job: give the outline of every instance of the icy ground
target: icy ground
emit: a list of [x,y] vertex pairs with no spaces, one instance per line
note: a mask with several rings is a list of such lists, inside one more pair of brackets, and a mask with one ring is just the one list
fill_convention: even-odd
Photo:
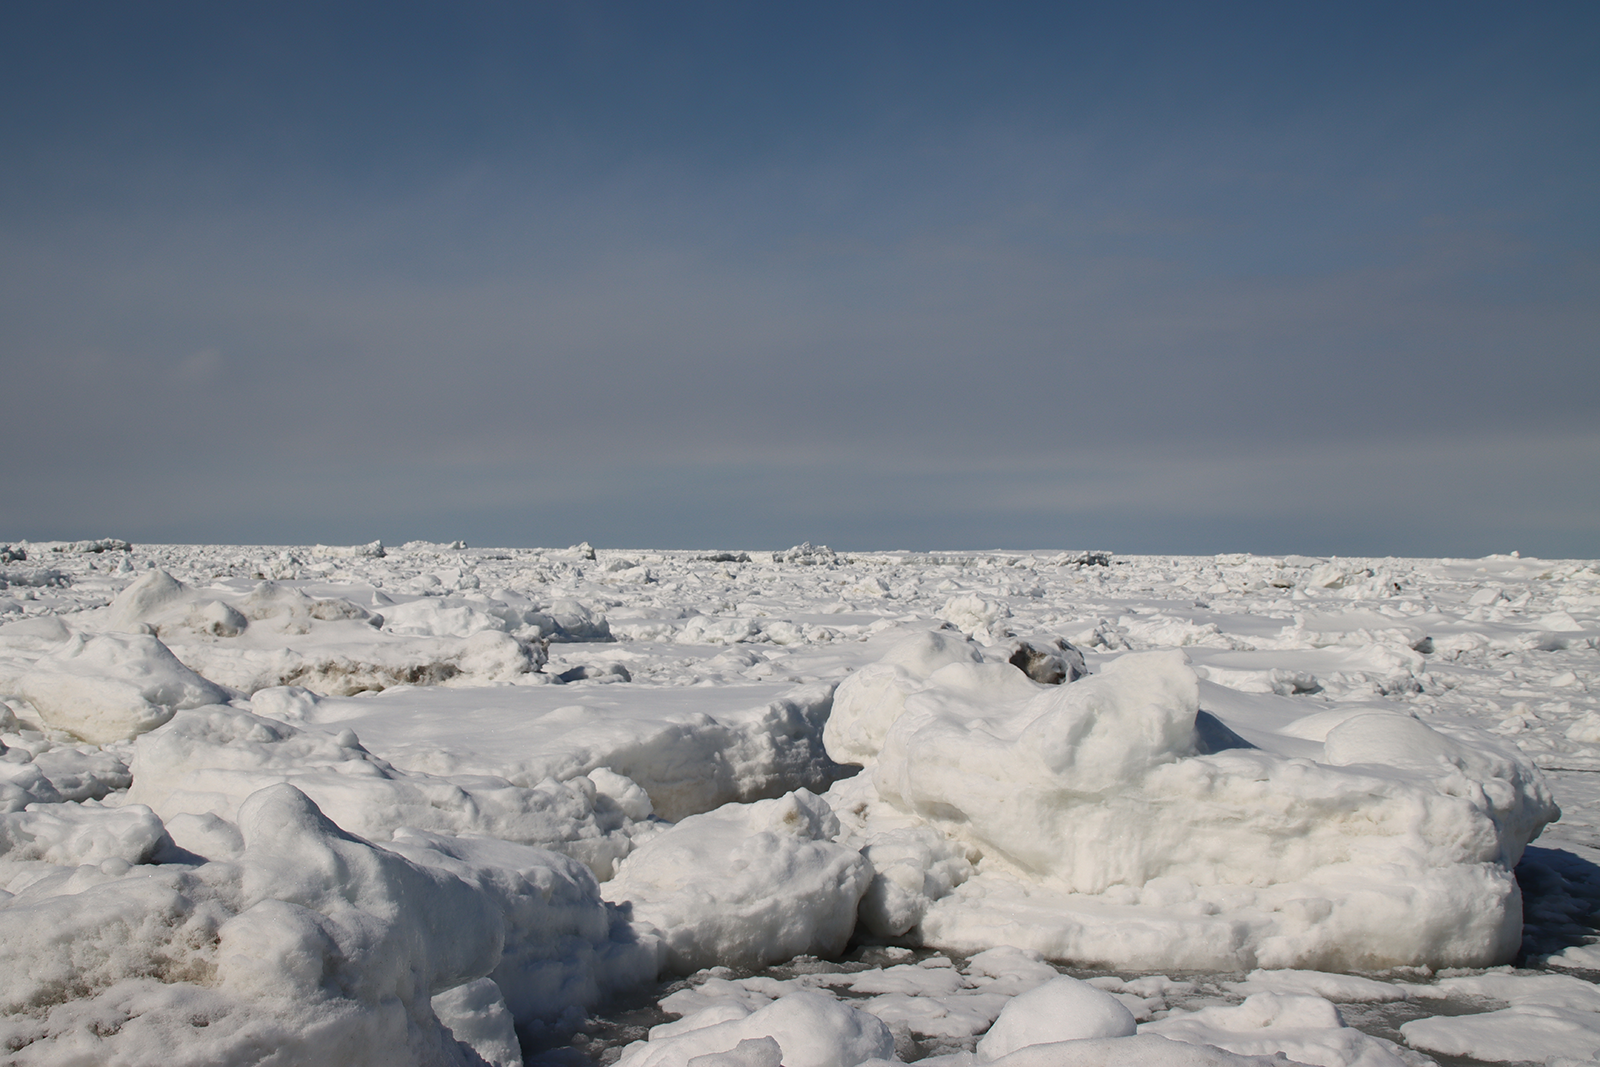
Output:
[[842,1067],[885,1061],[967,1065],[1591,1063],[1600,1055],[1600,564],[1581,561],[1139,557],[1087,553],[839,554],[805,545],[781,553],[488,550],[436,544],[272,549],[98,543],[0,545],[0,1063],[27,1064],[612,1064],[628,1067]]

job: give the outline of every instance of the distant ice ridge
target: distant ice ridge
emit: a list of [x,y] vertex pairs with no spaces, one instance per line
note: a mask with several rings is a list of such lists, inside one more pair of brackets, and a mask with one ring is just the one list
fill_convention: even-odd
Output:
[[1294,967],[1340,970],[1493,965],[1513,958],[1521,938],[1521,900],[1512,872],[1526,844],[1559,815],[1539,771],[1519,752],[1478,731],[1435,729],[1404,713],[1355,709],[1325,733],[1318,760],[1245,745],[1202,752],[1198,680],[1181,652],[1130,654],[1113,661],[1099,674],[1064,686],[1039,686],[1008,665],[982,662],[977,649],[953,634],[937,632],[912,638],[840,685],[825,737],[834,759],[870,765],[866,773],[836,785],[827,797],[878,872],[862,912],[871,929],[965,952],[1006,943],[1093,965],[1132,969]]
[[[74,624],[87,629],[110,631],[85,650],[57,654],[80,657],[80,662],[55,670],[58,680],[39,679],[39,686],[59,688],[66,674],[81,674],[90,661],[130,661],[128,654],[111,655],[111,634],[155,636],[208,681],[248,692],[275,686],[304,685],[324,693],[351,694],[402,685],[477,684],[513,681],[546,683],[556,679],[532,673],[545,663],[544,644],[550,640],[610,640],[605,620],[574,600],[556,600],[541,611],[530,603],[511,604],[480,595],[475,598],[437,596],[429,588],[400,603],[383,596],[383,614],[341,596],[311,596],[289,585],[263,580],[244,593],[228,588],[204,589],[179,581],[161,569],[150,569],[125,587],[104,610]],[[138,717],[122,710],[127,730],[87,725],[97,736],[90,738],[76,729],[71,715],[51,721],[96,742],[141,732]]]

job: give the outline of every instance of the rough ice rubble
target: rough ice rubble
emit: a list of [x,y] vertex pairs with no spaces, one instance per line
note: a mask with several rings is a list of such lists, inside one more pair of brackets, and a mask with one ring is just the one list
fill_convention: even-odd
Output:
[[[1191,1027],[1181,1040],[1172,1040],[1144,1026],[1135,1034],[1135,1021],[1169,1013],[1165,993],[1194,990],[1193,984],[1153,976],[1126,982],[1109,976],[1082,981],[1061,975],[1035,955],[1008,947],[978,953],[959,967],[941,956],[864,971],[831,971],[802,966],[792,978],[722,978],[723,971],[701,972],[689,985],[663,999],[660,1006],[682,1017],[652,1028],[647,1039],[626,1047],[619,1064],[698,1063],[703,1067],[772,1067],[780,1057],[787,1064],[792,1040],[775,1017],[804,1005],[808,1013],[827,995],[841,999],[832,1012],[841,1024],[860,1014],[879,1019],[893,1037],[893,1058],[865,1060],[863,1067],[918,1060],[932,1067],[988,1067],[991,1063],[1019,1067],[1259,1067],[1295,1064],[1279,1055],[1242,1055],[1217,1047],[1237,1038],[1270,1044],[1273,1021],[1296,1023],[1284,1036],[1313,1053],[1306,1061],[1333,1067],[1413,1067],[1420,1059],[1394,1059],[1395,1046],[1350,1029],[1332,1006],[1265,1022],[1255,1033],[1238,1034],[1220,1025]],[[862,1052],[838,1041],[825,1062],[848,1065]],[[797,1058],[814,1059],[817,1035],[812,1033]],[[770,1039],[778,1048],[755,1045]],[[860,1019],[849,1030],[863,1029]]]
[[[112,632],[153,633],[207,678],[249,693],[265,687],[302,684],[326,693],[349,694],[407,684],[484,683],[518,680],[544,663],[542,638],[563,631],[553,617],[483,598],[481,603],[453,598],[423,596],[397,603],[385,595],[382,615],[342,596],[317,597],[276,581],[261,581],[245,592],[225,587],[201,589],[180,581],[159,568],[148,571],[125,588],[91,624]],[[594,624],[586,609],[574,604],[571,609],[579,627]]]
[[450,993],[493,974],[495,991],[476,987],[477,1016],[493,1018],[496,998],[522,1024],[534,1026],[594,1005],[606,990],[643,981],[655,973],[658,950],[601,901],[589,871],[566,857],[510,844],[408,835],[392,849],[380,849],[332,824],[303,793],[286,784],[253,793],[238,809],[236,853],[216,861],[136,867],[111,859],[94,866],[5,864],[12,890],[0,908],[0,1040],[18,1065],[80,1061],[212,1065],[259,1063],[272,1056],[295,1064],[464,1064],[475,1062],[432,1008],[436,996],[447,1015],[469,1023],[473,1000]]
[[[1255,966],[1372,969],[1401,965],[1482,966],[1509,960],[1521,942],[1521,905],[1512,870],[1527,842],[1558,814],[1542,778],[1526,758],[1483,735],[1445,734],[1401,713],[1355,714],[1327,731],[1319,761],[1246,746],[1205,753],[1197,748],[1198,683],[1180,652],[1124,655],[1093,677],[1055,688],[995,672],[946,635],[919,636],[842,685],[827,735],[834,758],[859,760],[873,738],[882,737],[868,771],[828,794],[863,848],[906,842],[907,832],[927,826],[981,854],[976,869],[942,896],[902,909],[922,916],[913,933],[927,943],[965,950],[1015,943],[1060,958],[1123,968],[1247,969]],[[916,887],[896,883],[894,892],[914,896]]]
[[[1557,766],[1584,765],[1585,760],[1600,760],[1588,746],[1582,724],[1595,705],[1591,641],[1599,599],[1578,580],[1567,580],[1574,567],[1511,561],[1427,561],[1368,565],[1372,577],[1334,588],[1304,584],[1303,578],[1315,561],[1280,567],[1272,560],[1129,560],[1118,567],[1054,574],[1046,562],[973,557],[921,571],[894,560],[843,561],[824,568],[751,567],[748,574],[714,574],[666,556],[641,557],[660,580],[599,591],[575,577],[562,577],[563,587],[528,593],[547,604],[552,595],[590,596],[610,611],[619,597],[629,601],[620,614],[682,619],[698,609],[704,618],[760,618],[761,634],[789,626],[806,636],[807,644],[784,647],[766,644],[753,656],[748,644],[732,646],[727,656],[740,656],[737,667],[710,664],[699,649],[681,644],[653,647],[647,638],[607,648],[606,661],[626,662],[639,684],[606,688],[617,706],[599,704],[595,688],[475,689],[469,691],[401,688],[378,700],[304,700],[305,695],[282,690],[258,694],[251,710],[333,736],[348,726],[358,731],[367,748],[395,768],[447,777],[460,773],[508,778],[525,759],[509,750],[545,746],[559,739],[555,732],[521,734],[501,752],[479,742],[508,727],[520,731],[525,717],[548,714],[596,734],[555,757],[564,766],[579,756],[600,761],[587,777],[635,819],[644,809],[621,803],[628,788],[602,782],[603,752],[614,751],[597,734],[644,713],[651,719],[676,695],[703,701],[714,719],[724,721],[724,687],[759,677],[755,672],[739,677],[753,663],[777,679],[795,675],[827,680],[839,677],[838,666],[859,667],[870,646],[854,644],[851,636],[900,627],[934,624],[944,603],[968,589],[991,603],[1008,605],[1005,623],[1024,633],[1064,634],[1087,645],[1095,632],[1107,637],[1100,649],[1125,651],[1163,644],[1183,644],[1198,666],[1223,666],[1235,653],[1255,657],[1228,676],[1214,673],[1211,680],[1249,688],[1248,676],[1259,678],[1280,670],[1302,695],[1278,697],[1270,684],[1253,696],[1204,682],[1200,688],[1203,707],[1219,716],[1238,737],[1212,736],[1205,747],[1217,754],[1240,736],[1279,756],[1325,760],[1328,734],[1340,723],[1377,710],[1412,711],[1431,724],[1481,720]],[[892,902],[884,892],[885,915],[898,905],[930,906],[952,896],[964,879],[987,880],[993,860],[970,842],[951,836],[921,817],[879,804],[873,808],[873,843],[865,850],[880,875],[890,870],[904,879],[878,878],[873,886],[886,889],[892,883],[902,894]],[[950,971],[892,967],[855,978],[849,990],[869,999],[850,999],[851,1007],[867,1006],[900,1036],[903,1027],[930,1036],[921,1046],[928,1051],[934,1032],[965,1036],[970,1041],[991,1022],[1009,995],[991,986],[950,991]],[[478,577],[468,572],[475,566],[487,587],[515,581],[524,559],[543,559],[539,566],[550,574],[570,565],[553,563],[556,554],[511,553],[505,563],[454,557],[431,584],[406,572],[439,565],[439,561],[402,557],[405,565],[361,559],[333,567],[317,564],[304,570],[330,579],[301,585],[310,599],[347,599],[383,612],[389,606],[360,580],[370,581],[402,600],[413,584],[432,590],[429,599],[447,607]],[[0,690],[12,706],[0,711],[0,729],[9,748],[0,759],[41,791],[23,803],[82,795],[83,783],[111,781],[88,763],[91,753],[112,763],[129,758],[132,742],[120,742],[103,751],[81,743],[63,744],[60,735],[35,733],[33,708],[17,699],[8,681],[0,677]],[[1149,1032],[1139,1037],[1095,1040],[1071,1046],[1036,1046],[1012,1055],[1018,1062],[1183,1063],[1240,1063],[1229,1054],[1162,1039]],[[434,1012],[458,1039],[469,1036],[476,1050],[489,1060],[506,1057],[507,998],[484,977],[443,992],[433,999]],[[99,626],[94,608],[128,579],[114,568],[85,569],[92,557],[63,560],[61,581],[47,586],[29,587],[18,611],[72,611],[75,603],[87,609],[66,617],[74,628],[92,632]],[[106,834],[97,866],[62,868],[44,859],[14,859],[5,884],[18,891],[50,896],[56,888],[79,888],[92,878],[119,877],[119,863],[138,861],[150,836]],[[1600,1014],[1559,999],[1548,988],[1528,989],[1517,1014],[1497,1013],[1480,1023],[1516,1034],[1516,1046],[1536,1059],[1556,1050],[1554,1026],[1540,1026],[1541,1010],[1563,1008],[1575,1026],[1595,1032]],[[237,828],[215,816],[179,814],[167,819],[167,829],[185,848],[218,862],[232,862],[243,847]],[[1263,972],[1250,983],[1262,987],[1223,994],[1202,981],[1203,995],[1229,997],[1262,991],[1340,999],[1353,978],[1322,974],[1289,989],[1281,972]],[[161,555],[198,590],[229,568],[211,562],[238,550],[162,550]],[[0,676],[19,660],[30,664],[70,635],[56,622],[53,636],[36,633],[26,650],[10,625],[0,635]],[[1156,984],[1184,985],[1159,978],[1116,980],[1106,977],[1091,982],[1123,999],[1142,1021],[1150,1022]],[[1189,1038],[1228,1041],[1226,1023],[1265,1043],[1299,1040],[1292,1025],[1247,1030],[1241,1016],[1202,1029],[1194,1019]],[[1322,1026],[1323,1063],[1362,1062],[1373,1050],[1356,1048],[1347,1027]],[[1575,818],[1557,827],[1559,844],[1583,839],[1591,819],[1583,806],[1583,781],[1563,778],[1563,799],[1576,798]],[[310,635],[276,634],[252,620],[255,636],[298,647],[302,640],[321,645],[342,622],[310,621]],[[175,629],[171,637],[185,662],[194,650],[237,647],[239,639],[205,634],[184,635]],[[47,842],[65,839],[67,823],[35,820],[28,855],[40,855]],[[1383,570],[1424,591],[1410,604],[1375,581]],[[411,640],[364,624],[352,624],[349,632],[369,641]],[[166,863],[133,868],[136,873],[170,872],[176,853],[157,852]],[[759,976],[738,988],[770,990],[763,1003],[779,992],[771,979]],[[231,603],[248,594],[250,587],[220,588],[217,595]],[[234,573],[249,575],[259,562],[241,553]],[[656,726],[632,733],[641,750],[649,748]],[[1177,1016],[1193,1005],[1172,998],[1162,1007]],[[1182,906],[1181,887],[1157,886],[1171,895],[1173,911]],[[1330,1022],[1330,1012],[1320,1009],[1295,1017]],[[36,628],[56,620],[35,615],[19,625]],[[91,819],[97,806],[73,804],[69,808]],[[523,603],[497,590],[490,597],[503,603]],[[798,612],[830,612],[811,637],[817,617]],[[421,731],[420,723],[443,720],[437,732]],[[1431,1040],[1424,1028],[1413,1028],[1418,1044]],[[825,629],[836,643],[826,650],[819,644]],[[867,922],[871,892],[862,901],[861,920]],[[740,1063],[737,1046],[721,1053]],[[700,581],[706,582],[706,598],[695,599]],[[711,688],[672,689],[695,681]],[[1049,589],[1045,598],[1028,591],[1040,585]],[[1531,898],[1536,908],[1550,903],[1546,896]],[[753,709],[768,697],[739,702]],[[1448,1030],[1450,1020],[1440,1018],[1432,1026]],[[362,715],[337,719],[366,704]],[[1470,1024],[1457,1039],[1471,1041]],[[1509,1000],[1508,991],[1489,993],[1483,994]],[[542,779],[536,777],[516,783],[528,787]],[[1532,981],[1523,975],[1506,975],[1507,980]],[[533,696],[524,714],[519,699]],[[1393,992],[1397,983],[1372,983]],[[401,841],[387,841],[385,846],[399,851]],[[1252,599],[1231,599],[1256,589]],[[1298,723],[1284,711],[1298,708]],[[894,833],[880,829],[894,819]],[[1580,948],[1562,954],[1577,959]],[[494,604],[473,600],[486,611]],[[929,977],[917,981],[912,969]],[[602,574],[590,583],[609,582]],[[1108,657],[1096,656],[1097,669]],[[571,732],[558,734],[563,745]]]
[[352,832],[381,842],[403,827],[454,834],[477,834],[566,852],[608,878],[616,862],[631,850],[634,823],[620,803],[591,778],[581,776],[560,782],[550,778],[526,787],[489,775],[437,776],[399,770],[365,750],[353,732],[300,727],[232,707],[209,706],[181,712],[163,728],[140,737],[133,748],[131,802],[147,804],[165,819],[181,814],[212,814],[230,820],[251,795],[271,785],[288,781],[313,798],[324,813]]

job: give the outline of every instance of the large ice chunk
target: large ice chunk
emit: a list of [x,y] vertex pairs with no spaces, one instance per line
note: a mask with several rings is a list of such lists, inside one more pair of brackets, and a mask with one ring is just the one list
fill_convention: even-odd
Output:
[[[396,995],[408,1003],[486,975],[498,962],[505,935],[503,914],[487,893],[433,866],[417,864],[347,833],[329,821],[305,794],[289,785],[276,785],[252,794],[239,809],[238,825],[245,843],[241,882],[243,908],[219,929],[218,977],[231,988],[276,991],[285,986],[308,984],[313,991],[332,979],[345,994],[372,1002]],[[312,943],[337,949],[314,968],[284,939],[301,937],[301,931]],[[297,907],[308,913],[299,921],[284,921]],[[372,915],[385,922],[381,933],[373,928]]]
[[602,887],[607,900],[631,903],[635,919],[657,926],[666,946],[668,966],[681,974],[714,965],[761,966],[806,953],[830,956],[843,950],[854,927],[857,906],[871,878],[871,867],[855,850],[832,843],[840,826],[825,802],[807,790],[800,790],[780,798],[745,805],[733,804],[686,819],[643,845],[621,864],[616,878]]
[[524,1062],[514,1020],[496,982],[488,978],[481,978],[436,995],[431,1000],[433,1011],[455,1040],[470,1047],[490,1067],[523,1067]]
[[835,692],[832,712],[822,734],[829,756],[839,763],[869,765],[875,761],[888,727],[904,712],[906,696],[922,687],[922,683],[939,668],[952,663],[979,663],[983,660],[978,646],[965,636],[952,631],[931,631],[914,634],[894,646],[879,662],[866,666],[843,681]]
[[[1199,685],[1181,652],[1123,655],[1096,675],[1065,686],[1041,688],[1007,667],[1018,681],[985,683],[986,664],[957,661],[938,668],[913,687],[902,673],[883,703],[901,703],[867,774],[829,793],[856,843],[872,855],[903,850],[911,828],[928,826],[981,855],[975,877],[918,887],[906,880],[868,892],[870,928],[885,926],[878,901],[896,899],[896,914],[923,916],[912,933],[930,943],[967,951],[1007,942],[1058,957],[1122,967],[1366,969],[1406,964],[1480,966],[1509,960],[1520,945],[1520,896],[1511,872],[1527,842],[1558,814],[1540,775],[1525,756],[1471,730],[1444,734],[1417,720],[1394,714],[1356,714],[1328,731],[1320,763],[1244,744],[1208,753],[1198,741]],[[1289,750],[1307,751],[1307,740],[1296,738]]]
[[825,755],[820,736],[831,705],[832,684],[789,685],[763,684],[719,687],[585,686],[506,687],[476,690],[470,703],[440,688],[403,688],[365,699],[291,700],[273,691],[256,705],[261,714],[355,729],[371,749],[399,768],[439,775],[494,775],[528,786],[549,777],[564,781],[608,769],[643,788],[656,815],[675,821],[735,801],[770,799],[797,788],[826,789],[839,770]]
[[513,1017],[523,1026],[551,1025],[573,1009],[593,1009],[610,993],[654,981],[661,963],[658,939],[630,924],[618,909],[602,901],[594,876],[582,863],[555,852],[486,837],[457,837],[403,828],[388,847],[416,863],[444,870],[483,891],[498,903],[506,923],[505,947],[491,976]]

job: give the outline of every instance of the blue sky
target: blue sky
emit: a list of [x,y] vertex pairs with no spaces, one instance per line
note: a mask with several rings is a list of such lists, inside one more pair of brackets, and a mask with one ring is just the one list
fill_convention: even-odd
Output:
[[464,538],[473,544],[695,547],[1104,547],[1115,551],[1600,556],[1600,9],[1591,4],[915,4],[19,4],[0,9],[0,513],[0,537],[266,543]]

